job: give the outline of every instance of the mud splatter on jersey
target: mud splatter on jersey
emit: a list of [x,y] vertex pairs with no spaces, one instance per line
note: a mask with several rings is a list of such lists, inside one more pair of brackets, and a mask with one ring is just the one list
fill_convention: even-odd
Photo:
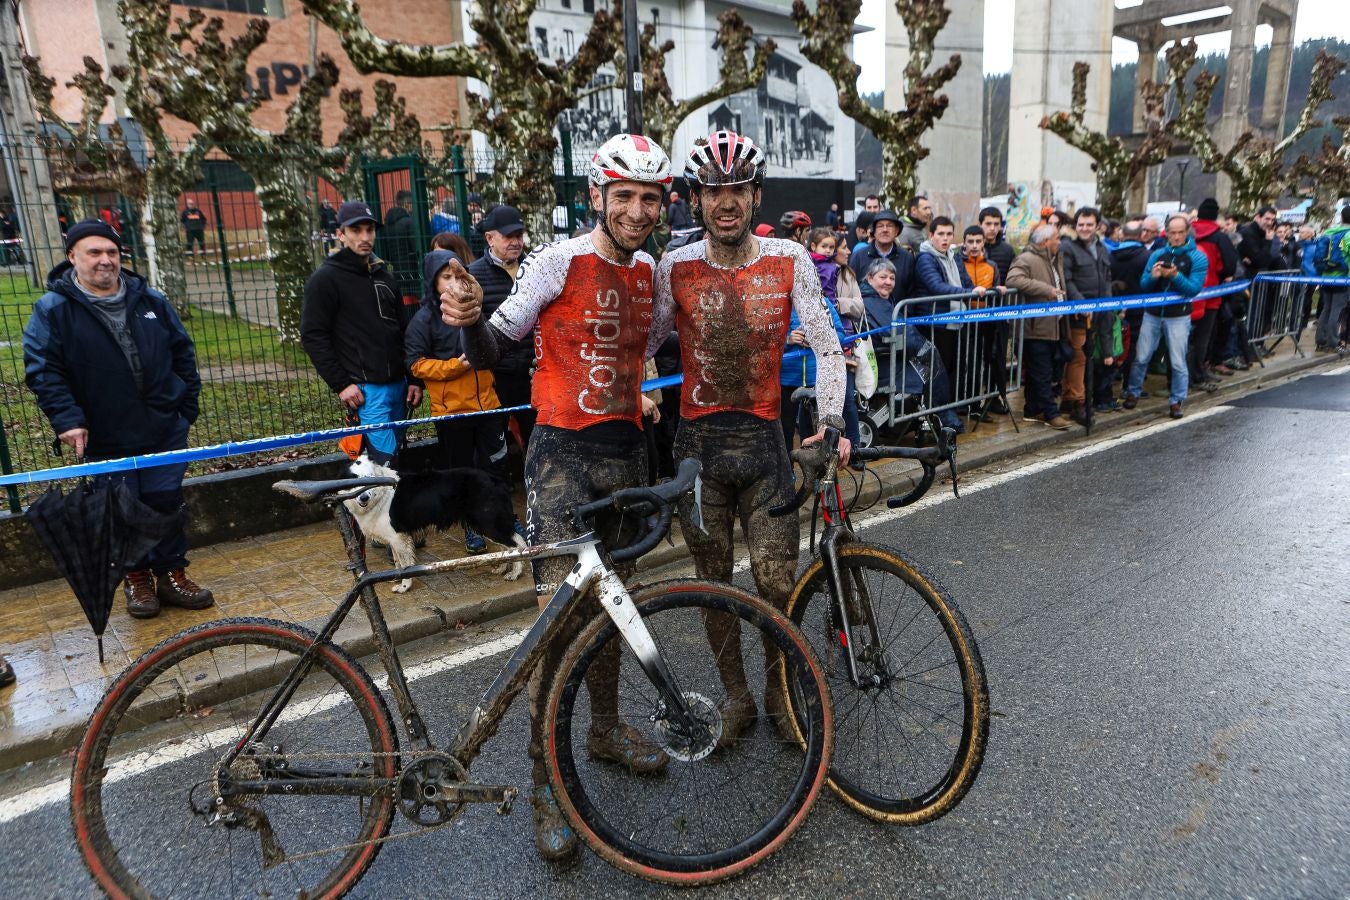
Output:
[[489,323],[505,335],[520,341],[533,332],[536,366],[532,384],[532,404],[538,413],[537,424],[576,430],[607,421],[628,421],[641,429],[640,389],[643,371],[643,353],[652,321],[653,259],[640,250],[628,266],[601,257],[588,234],[537,248],[523,262],[513,291],[493,315]]
[[840,345],[822,295],[819,277],[804,247],[783,239],[759,239],[759,255],[746,265],[731,270],[709,262],[703,240],[668,253],[657,267],[654,316],[646,352],[652,356],[673,328],[680,334],[684,378],[681,397],[681,417],[694,419],[717,412],[740,410],[770,421],[780,416],[780,378],[783,350],[792,311],[796,311],[818,363],[817,402],[822,416],[841,416],[846,373]]

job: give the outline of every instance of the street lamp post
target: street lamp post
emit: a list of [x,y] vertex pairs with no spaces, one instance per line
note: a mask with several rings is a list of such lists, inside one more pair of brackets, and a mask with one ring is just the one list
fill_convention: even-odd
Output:
[[1187,169],[1189,165],[1189,160],[1183,159],[1178,162],[1179,174],[1179,211],[1184,211],[1185,207],[1184,196],[1185,178]]
[[637,6],[637,0],[624,0],[623,9],[625,64],[625,97],[628,133],[639,134],[643,133],[641,108],[643,85],[640,58],[640,49]]

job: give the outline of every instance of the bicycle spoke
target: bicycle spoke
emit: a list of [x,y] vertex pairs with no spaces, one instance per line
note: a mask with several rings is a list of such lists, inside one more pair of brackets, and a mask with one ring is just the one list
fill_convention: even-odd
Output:
[[[559,778],[588,826],[582,833],[599,837],[592,844],[608,861],[642,860],[648,870],[672,857],[697,861],[711,871],[751,855],[780,829],[799,821],[803,811],[803,767],[820,764],[797,740],[783,738],[765,714],[723,747],[711,746],[732,685],[741,690],[735,662],[738,645],[747,688],[757,697],[767,669],[761,634],[737,613],[742,600],[724,601],[715,595],[672,593],[668,599],[653,587],[653,606],[641,606],[647,626],[682,692],[687,712],[711,731],[706,739],[684,735],[668,709],[656,722],[631,722],[666,749],[671,758],[661,776],[634,775],[617,765],[593,762],[581,750],[589,709],[584,666],[600,654],[598,642],[572,652],[552,692],[567,697],[567,710],[558,710],[556,728],[565,720],[568,733],[554,731],[552,764],[561,767]],[[646,709],[653,687],[637,674],[619,679],[621,710]],[[822,735],[818,711],[804,728],[812,742]],[[621,671],[637,665],[629,650],[623,646]],[[801,684],[797,661],[789,659],[794,684]],[[575,693],[562,694],[562,684],[576,685]],[[731,618],[709,620],[710,613]]]
[[[234,748],[305,651],[308,635],[281,623],[228,620],[184,632],[148,652],[165,662],[147,667],[136,681],[109,693],[120,709],[105,717],[96,757],[73,776],[83,784],[90,802],[76,812],[95,836],[96,854],[113,862],[108,868],[121,890],[158,896],[228,894],[296,896],[319,893],[352,866],[368,866],[393,813],[392,798],[373,789],[371,804],[353,798],[302,794],[245,797],[226,791],[216,803],[217,784],[273,778],[269,767],[287,761],[295,774],[311,764],[316,772],[358,773],[357,760],[371,760],[369,776],[390,771],[392,745],[374,745],[376,723],[384,716],[380,734],[394,733],[383,707],[371,707],[365,698],[378,695],[372,684],[358,690],[353,678],[369,678],[331,649],[319,654],[262,743],[250,743],[221,771],[225,748]],[[277,865],[264,866],[265,838],[284,854]],[[174,848],[173,853],[143,852],[147,847]],[[254,818],[272,831],[266,837]]]
[[[809,570],[812,580],[799,590],[791,610],[794,620],[803,621],[813,604],[824,614],[825,629],[807,636],[832,663],[831,681],[836,707],[836,749],[832,783],[856,806],[878,819],[914,824],[943,814],[967,791],[978,770],[987,722],[987,706],[981,703],[974,718],[968,701],[973,662],[976,691],[984,692],[977,661],[956,640],[966,627],[950,602],[921,577],[896,562],[891,552],[853,543],[839,550],[840,582],[845,591],[844,606],[852,621],[852,647],[842,648],[827,614],[834,606],[822,563]],[[855,653],[863,683],[860,688],[847,675],[847,653]],[[974,766],[960,766],[959,753],[974,759]],[[874,644],[869,621],[876,624]]]

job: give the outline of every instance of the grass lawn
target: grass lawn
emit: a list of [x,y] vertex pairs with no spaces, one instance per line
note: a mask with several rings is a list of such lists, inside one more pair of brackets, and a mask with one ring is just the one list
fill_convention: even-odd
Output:
[[[334,427],[340,423],[337,404],[298,346],[282,346],[276,341],[274,329],[229,316],[194,308],[185,325],[194,341],[203,382],[200,417],[189,438],[193,446]],[[0,276],[0,406],[11,463],[15,472],[47,468],[63,463],[50,455],[51,429],[23,381],[22,331],[41,292],[32,288],[21,278]],[[298,452],[316,454],[332,451],[332,443],[297,448]],[[220,468],[221,460],[193,465],[192,474]],[[232,460],[234,464],[248,465],[247,458]]]

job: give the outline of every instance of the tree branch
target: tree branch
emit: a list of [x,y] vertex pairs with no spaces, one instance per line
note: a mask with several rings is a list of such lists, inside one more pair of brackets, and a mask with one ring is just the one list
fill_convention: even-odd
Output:
[[[719,76],[707,90],[680,101],[675,100],[665,70],[665,58],[676,46],[669,40],[660,45],[655,44],[656,30],[652,24],[645,25],[641,37],[642,67],[645,84],[644,129],[650,137],[662,146],[668,146],[680,124],[695,111],[713,102],[754,87],[765,78],[769,58],[777,48],[776,42],[767,38],[762,44],[754,45],[753,30],[733,8],[720,13],[718,37],[714,44],[722,53],[719,65]],[[754,46],[753,62],[747,62],[747,51]]]
[[954,53],[944,65],[930,72],[925,72],[932,59],[936,37],[951,15],[943,0],[895,0],[896,9],[905,24],[911,53],[905,67],[905,109],[892,112],[872,108],[858,93],[857,81],[860,68],[849,58],[853,27],[861,7],[861,0],[819,0],[813,13],[803,0],[794,0],[792,16],[802,36],[801,53],[831,76],[838,93],[839,104],[844,113],[878,137],[883,149],[883,193],[892,201],[909,196],[917,190],[917,164],[930,154],[920,141],[944,114],[950,99],[938,91],[958,73],[962,57]]
[[1105,216],[1120,217],[1126,214],[1127,194],[1140,176],[1151,166],[1164,162],[1171,148],[1172,141],[1163,128],[1162,115],[1165,88],[1152,82],[1146,83],[1142,90],[1145,101],[1145,134],[1139,146],[1133,150],[1120,138],[1090,129],[1086,124],[1086,87],[1091,65],[1079,60],[1074,66],[1070,111],[1057,113],[1042,119],[1040,127],[1057,135],[1067,143],[1092,158],[1094,171],[1097,176],[1097,203]]
[[1175,92],[1180,111],[1168,128],[1179,139],[1187,141],[1207,172],[1222,173],[1230,178],[1232,185],[1232,207],[1238,214],[1247,214],[1263,203],[1274,202],[1284,191],[1298,188],[1299,171],[1284,164],[1285,153],[1300,138],[1319,123],[1316,112],[1333,97],[1330,85],[1345,67],[1345,62],[1321,50],[1314,64],[1308,96],[1294,129],[1283,140],[1268,139],[1249,129],[1243,132],[1226,152],[1216,145],[1208,120],[1208,107],[1219,78],[1211,72],[1203,72],[1194,79],[1194,94],[1187,99],[1187,77],[1196,60],[1197,49],[1194,40],[1173,46],[1167,53],[1168,87]]
[[458,76],[485,79],[490,62],[480,50],[461,43],[437,45],[419,45],[387,40],[376,35],[366,25],[355,0],[301,0],[306,12],[336,32],[348,57],[360,72],[369,73],[377,71],[404,76]]

